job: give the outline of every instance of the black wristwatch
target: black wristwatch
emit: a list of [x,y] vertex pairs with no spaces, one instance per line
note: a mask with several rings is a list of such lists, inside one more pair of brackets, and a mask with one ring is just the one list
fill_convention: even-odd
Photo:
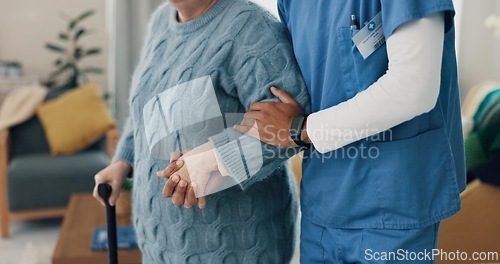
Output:
[[305,116],[298,116],[293,119],[291,127],[289,132],[292,140],[299,146],[309,148],[310,146],[311,145],[302,141],[302,129],[307,117]]

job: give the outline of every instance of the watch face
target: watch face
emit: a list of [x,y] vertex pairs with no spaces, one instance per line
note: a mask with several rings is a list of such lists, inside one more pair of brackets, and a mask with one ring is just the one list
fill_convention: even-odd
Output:
[[300,140],[299,136],[300,138],[303,123],[304,117],[295,117],[292,122],[291,128],[290,131],[290,135],[293,141],[297,143],[297,141],[301,141]]

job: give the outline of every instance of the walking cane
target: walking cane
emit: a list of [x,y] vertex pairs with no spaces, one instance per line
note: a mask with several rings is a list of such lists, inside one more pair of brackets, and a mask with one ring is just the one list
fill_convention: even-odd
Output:
[[109,198],[111,194],[112,190],[111,186],[107,184],[98,184],[98,193],[101,198],[105,201],[106,209],[107,222],[108,244],[108,264],[118,264],[117,246],[117,234],[116,217],[116,213],[115,206],[111,206],[109,203]]

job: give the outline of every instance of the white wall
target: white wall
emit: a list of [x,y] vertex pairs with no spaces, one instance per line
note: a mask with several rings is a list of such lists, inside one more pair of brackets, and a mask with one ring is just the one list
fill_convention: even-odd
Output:
[[[61,11],[75,17],[87,9],[95,9],[97,14],[87,19],[84,25],[94,30],[94,34],[82,37],[82,44],[86,46],[96,46],[103,49],[103,53],[95,57],[90,57],[84,60],[82,65],[97,66],[107,69],[107,35],[105,17],[105,0],[0,0],[0,60],[11,60],[20,61],[23,65],[27,74],[44,77],[53,69],[52,64],[57,56],[44,48],[45,42],[50,41],[54,43],[57,39],[57,34],[66,28],[67,24],[59,15]],[[93,80],[98,81],[105,89],[107,85],[107,74],[102,75],[94,75],[88,76]]]
[[459,77],[461,89],[461,95],[463,99],[469,90],[475,85],[485,80],[500,81],[500,40],[494,38],[492,30],[485,28],[484,21],[488,15],[493,14],[500,15],[500,1],[494,0],[471,1],[467,0],[458,1],[455,2],[461,2],[460,31],[458,40],[459,44],[458,56],[459,58]]
[[140,53],[145,37],[147,24],[152,13],[163,0],[107,0],[107,9],[108,25],[110,29],[109,54],[109,84],[111,95],[111,107],[120,126],[124,124],[125,119],[129,116],[129,106],[128,101],[132,74],[136,67],[139,59]]
[[251,0],[251,1],[256,3],[263,7],[269,11],[274,15],[277,17],[278,17],[277,4],[277,0]]
[[461,37],[461,26],[462,22],[463,6],[464,0],[453,0],[453,2],[455,9],[456,14],[455,19],[456,39],[456,47],[457,51],[460,50],[460,41],[459,41]]

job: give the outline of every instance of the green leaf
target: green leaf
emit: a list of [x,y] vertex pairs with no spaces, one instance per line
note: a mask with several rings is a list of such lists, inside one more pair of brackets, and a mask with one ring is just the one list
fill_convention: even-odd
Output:
[[61,53],[65,53],[66,51],[66,49],[57,45],[49,43],[46,43],[45,47],[50,50],[56,52]]
[[84,28],[79,28],[76,33],[74,37],[74,40],[78,40],[80,37],[86,33],[86,29]]
[[78,17],[76,20],[79,22],[95,14],[95,10],[89,10],[83,13],[79,16]]
[[81,59],[83,56],[83,49],[80,47],[78,47],[74,52],[74,58],[77,60]]
[[101,68],[95,67],[87,67],[83,69],[82,70],[83,73],[96,74],[101,74],[105,71]]
[[78,23],[87,18],[93,15],[96,12],[93,10],[88,10],[80,15],[76,18],[70,21],[69,25],[69,29],[72,30],[78,25]]
[[67,70],[71,68],[71,64],[70,63],[66,63],[57,69],[49,75],[49,81],[52,81]]
[[78,23],[78,21],[74,20],[73,20],[69,22],[69,27],[68,25],[69,30],[73,30],[76,26]]
[[71,68],[72,66],[72,64],[71,63],[67,63],[63,65],[61,67],[55,71],[56,72],[64,72],[66,70]]
[[101,49],[99,48],[90,48],[92,49],[88,49],[84,54],[86,56],[96,55],[101,53]]
[[65,33],[60,33],[59,35],[59,39],[64,40],[68,40],[69,38],[67,34]]

